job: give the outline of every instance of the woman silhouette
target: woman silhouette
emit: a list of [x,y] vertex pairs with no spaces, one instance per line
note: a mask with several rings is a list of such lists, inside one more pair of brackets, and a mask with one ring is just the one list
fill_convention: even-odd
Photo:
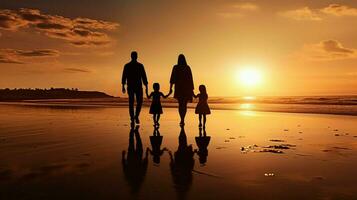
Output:
[[181,117],[180,125],[182,126],[184,125],[184,121],[187,110],[187,104],[188,102],[192,102],[194,86],[192,74],[190,67],[188,66],[184,55],[180,54],[178,58],[178,63],[174,66],[171,74],[170,83],[170,92],[171,94],[173,85],[175,85],[174,98],[178,100],[179,105],[179,109],[180,119]]

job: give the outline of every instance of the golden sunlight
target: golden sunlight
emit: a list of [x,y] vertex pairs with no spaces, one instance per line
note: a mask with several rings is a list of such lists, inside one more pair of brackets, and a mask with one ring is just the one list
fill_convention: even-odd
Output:
[[256,86],[260,84],[262,80],[262,74],[260,70],[253,68],[245,68],[237,72],[237,80],[238,80],[240,84],[242,84],[247,87],[251,87]]

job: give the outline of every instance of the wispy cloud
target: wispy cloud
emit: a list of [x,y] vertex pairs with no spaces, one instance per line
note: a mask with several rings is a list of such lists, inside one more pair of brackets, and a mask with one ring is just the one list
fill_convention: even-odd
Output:
[[279,14],[279,15],[284,17],[289,18],[300,21],[318,21],[322,20],[322,19],[317,12],[313,10],[308,7],[305,7],[294,10],[292,10],[281,12]]
[[315,44],[310,44],[304,45],[304,47],[299,51],[294,54],[294,55],[304,59],[305,60],[313,60],[317,61],[326,60],[335,60],[346,59],[357,58],[357,49],[352,48],[348,48],[342,45],[339,41],[335,40],[324,40],[319,43]]
[[26,28],[31,28],[51,38],[55,38],[64,40],[75,46],[96,46],[108,44],[114,41],[106,32],[115,30],[119,27],[118,23],[111,22],[86,18],[77,18],[73,19],[57,15],[42,14],[40,10],[34,9],[23,8],[18,10],[0,10],[0,29],[12,31],[19,31]]
[[63,70],[67,72],[78,73],[91,73],[91,71],[87,69],[79,68],[66,68]]
[[59,56],[59,52],[57,50],[47,49],[24,50],[10,49],[0,49],[0,63],[15,64],[22,64],[27,63],[24,61],[32,57],[32,59],[36,58],[55,57]]
[[330,5],[320,10],[323,12],[323,13],[338,16],[357,16],[357,8],[350,7],[345,5],[335,4],[330,4]]
[[254,12],[259,10],[260,8],[257,4],[249,2],[240,2],[242,3],[238,3],[232,4],[227,7],[221,11],[216,13],[219,16],[225,18],[229,18],[242,17],[248,15],[249,12]]
[[238,8],[240,10],[252,11],[256,11],[259,10],[259,6],[256,4],[249,2],[245,2],[241,3],[238,3],[233,5],[234,8]]
[[289,18],[300,21],[304,20],[305,21],[319,21],[323,20],[326,16],[334,16],[338,17],[345,16],[357,16],[357,8],[350,7],[346,5],[336,4],[331,4],[325,7],[316,9],[312,9],[308,7],[299,8],[297,9],[280,12],[278,14],[281,16]]

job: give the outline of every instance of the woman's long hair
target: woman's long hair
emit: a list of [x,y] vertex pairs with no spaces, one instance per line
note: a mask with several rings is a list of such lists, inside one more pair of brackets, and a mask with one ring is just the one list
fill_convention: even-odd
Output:
[[182,54],[181,53],[178,57],[178,65],[185,66],[187,66],[187,64],[185,56]]

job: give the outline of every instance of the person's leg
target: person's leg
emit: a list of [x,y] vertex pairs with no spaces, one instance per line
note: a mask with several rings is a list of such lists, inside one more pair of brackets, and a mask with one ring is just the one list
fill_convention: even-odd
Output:
[[199,114],[199,127],[202,127],[202,114]]
[[205,129],[206,125],[206,114],[203,114],[203,126]]
[[181,120],[180,124],[183,125],[184,125],[185,116],[187,111],[187,100],[181,100],[183,99],[179,100],[179,112]]
[[136,152],[138,157],[141,158],[142,158],[143,151],[143,147],[142,142],[140,135],[139,130],[138,128],[135,128],[135,132],[136,146]]
[[160,114],[157,114],[157,117],[156,122],[159,127],[159,124]]
[[140,113],[142,105],[143,99],[143,91],[141,87],[140,89],[136,90],[136,104],[137,102],[136,106],[135,117],[136,123],[140,123],[139,118]]
[[131,121],[135,120],[134,119],[134,91],[132,89],[128,89],[127,92],[128,92],[129,106],[129,112]]

